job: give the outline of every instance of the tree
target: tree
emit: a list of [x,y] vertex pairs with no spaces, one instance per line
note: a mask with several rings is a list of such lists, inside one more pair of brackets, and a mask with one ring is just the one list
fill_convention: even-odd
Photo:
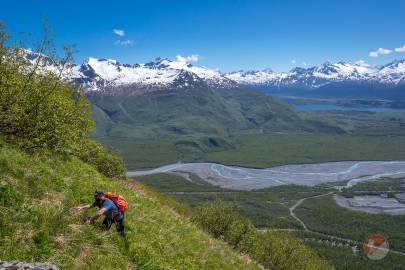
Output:
[[105,159],[110,160],[112,164],[105,171],[107,176],[125,176],[122,159],[115,156],[101,146],[90,139],[94,124],[92,117],[91,105],[82,89],[75,86],[69,81],[65,79],[71,70],[72,50],[68,45],[64,47],[65,57],[58,57],[55,52],[49,28],[45,27],[44,36],[39,42],[34,51],[24,49],[20,42],[15,45],[9,45],[11,38],[4,24],[0,23],[0,133],[9,141],[27,150],[50,149],[57,152],[74,154],[101,169],[107,168],[101,165]]

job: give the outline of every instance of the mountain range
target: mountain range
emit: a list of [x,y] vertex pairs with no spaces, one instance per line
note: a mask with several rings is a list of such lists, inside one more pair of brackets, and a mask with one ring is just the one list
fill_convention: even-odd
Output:
[[[397,87],[404,87],[404,61],[397,61],[381,67],[374,67],[363,64],[325,63],[321,66],[305,69],[297,68],[285,73],[279,73],[269,70],[226,73],[204,67],[195,66],[179,57],[175,60],[159,58],[144,64],[123,64],[115,60],[89,58],[82,64],[72,66],[64,76],[86,90],[87,95],[93,106],[93,117],[96,122],[96,129],[93,135],[108,145],[112,146],[128,157],[133,157],[133,152],[152,153],[154,149],[175,155],[171,160],[192,160],[202,153],[238,147],[239,143],[237,138],[245,134],[279,133],[283,134],[287,132],[310,133],[322,132],[334,134],[347,132],[333,121],[301,114],[278,98],[266,93],[266,91],[288,94],[295,91],[297,96],[310,92],[323,91],[329,93],[345,93],[352,94],[360,89],[370,97],[370,93],[386,93]],[[26,52],[26,59],[34,63],[39,55],[31,52]],[[43,63],[46,70],[55,70],[45,56]],[[126,160],[127,164],[132,166],[130,160]]]
[[350,63],[340,62],[336,63],[326,62],[318,66],[307,68],[294,68],[288,72],[275,72],[270,69],[255,71],[242,71],[227,73],[226,77],[235,81],[241,84],[252,85],[261,85],[272,86],[278,88],[297,86],[309,88],[318,88],[330,83],[343,82],[372,82],[389,85],[405,84],[405,60],[397,60],[388,64],[381,66],[372,66],[362,62]]
[[[90,58],[86,59],[82,64],[73,66],[69,76],[75,83],[82,86],[88,91],[99,91],[114,95],[124,91],[127,95],[137,95],[145,92],[168,89],[189,88],[199,87],[206,85],[213,88],[228,89],[243,86],[249,86],[262,89],[275,93],[288,95],[292,93],[299,95],[311,94],[322,95],[339,95],[339,88],[342,93],[348,91],[354,95],[361,89],[361,95],[367,95],[366,89],[370,88],[370,97],[374,97],[380,88],[382,97],[393,89],[400,94],[400,98],[405,97],[405,60],[397,60],[382,66],[373,66],[361,61],[354,63],[340,62],[336,63],[326,62],[318,66],[306,68],[296,67],[287,72],[276,72],[269,69],[245,71],[239,71],[227,73],[204,67],[193,65],[182,57],[178,57],[174,60],[163,58],[157,58],[153,61],[143,64],[124,64],[115,60]],[[38,54],[30,52],[28,58],[33,62]]]

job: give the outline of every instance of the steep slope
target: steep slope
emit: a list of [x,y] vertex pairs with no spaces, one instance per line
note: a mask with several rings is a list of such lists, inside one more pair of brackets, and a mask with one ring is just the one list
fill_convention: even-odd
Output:
[[[49,154],[41,156],[32,156],[1,143],[0,152],[0,213],[2,217],[9,217],[0,219],[0,258],[4,261],[50,261],[62,269],[218,269],[259,269],[253,262],[249,263],[223,242],[212,239],[189,222],[173,214],[170,210],[149,199],[138,195],[118,182],[103,177],[90,166],[70,156],[60,157]],[[127,241],[122,240],[116,233],[102,233],[98,223],[94,226],[82,224],[80,214],[72,210],[75,205],[91,202],[91,194],[97,188],[119,192],[129,200],[130,208],[126,215]]]

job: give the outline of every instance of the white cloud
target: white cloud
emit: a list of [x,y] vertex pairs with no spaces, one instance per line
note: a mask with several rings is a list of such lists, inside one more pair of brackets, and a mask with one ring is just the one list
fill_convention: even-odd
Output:
[[363,60],[359,60],[354,63],[360,66],[365,66],[366,67],[371,66]]
[[307,63],[306,62],[302,62],[302,65],[307,66]]
[[387,49],[381,48],[379,48],[379,49],[375,51],[371,51],[369,54],[369,56],[375,58],[380,56],[381,55],[386,55],[391,53],[392,51]]
[[121,29],[113,29],[113,33],[117,35],[122,37],[123,36],[125,35],[125,31]]
[[113,43],[118,46],[123,47],[133,46],[135,43],[135,41],[129,39],[127,40],[118,40]]
[[395,48],[396,53],[397,52],[405,52],[405,45],[401,46],[403,47]]
[[292,64],[296,64],[296,60],[292,60],[291,62]]
[[187,63],[191,63],[196,62],[200,60],[200,56],[195,54],[194,54],[190,56],[184,56],[186,57],[179,55],[176,56],[176,61],[178,62]]

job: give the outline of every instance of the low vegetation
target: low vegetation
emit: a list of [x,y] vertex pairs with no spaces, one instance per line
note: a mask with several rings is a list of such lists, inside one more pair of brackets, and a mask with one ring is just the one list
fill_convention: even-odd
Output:
[[[299,199],[329,192],[331,187],[327,184],[315,187],[309,187],[289,185],[249,191],[228,190],[213,186],[201,180],[196,175],[191,175],[192,182],[177,175],[169,174],[157,174],[136,178],[140,182],[153,188],[190,206],[194,209],[203,209],[213,201],[219,201],[216,205],[225,205],[226,213],[237,210],[236,216],[242,215],[243,219],[248,218],[255,227],[263,230],[267,228],[295,230],[292,234],[314,250],[322,258],[328,261],[337,269],[400,269],[404,262],[404,256],[391,253],[383,260],[376,262],[370,260],[363,254],[361,244],[368,235],[376,232],[387,236],[393,248],[402,250],[403,244],[403,234],[400,227],[403,226],[403,216],[397,216],[370,214],[348,210],[337,205],[330,196],[306,200],[295,212],[307,225],[312,230],[336,236],[356,240],[358,244],[358,252],[354,254],[351,246],[333,246],[330,238],[316,233],[302,231],[302,225],[292,219],[289,213],[289,208],[296,203]],[[214,235],[223,239],[227,239],[225,231],[232,230],[231,226],[209,227],[210,222],[219,216],[223,217],[220,224],[228,224],[235,216],[223,213],[216,215],[210,215],[205,219],[206,213],[214,212],[214,209],[197,212],[196,220],[202,217],[201,226]],[[402,180],[388,179],[383,179],[376,181],[358,184],[347,191],[350,192],[360,190],[397,190]],[[320,241],[329,239],[329,243]],[[337,186],[343,183],[336,183]]]
[[372,192],[385,191],[390,191],[394,192],[397,191],[397,192],[402,190],[405,191],[405,188],[401,188],[401,183],[405,181],[405,179],[404,179],[382,178],[377,180],[369,182],[361,182],[347,189],[347,191],[353,192],[360,191],[368,191]]
[[[403,268],[404,263],[404,259],[403,255],[400,255],[391,253],[386,257],[382,260],[377,261],[371,260],[365,256],[360,246],[358,251],[354,253],[352,247],[340,246],[331,246],[331,240],[328,244],[324,242],[320,243],[317,238],[315,241],[305,241],[305,244],[311,247],[315,251],[323,258],[328,260],[338,270],[356,269],[357,270],[371,270],[369,269],[378,270],[395,269],[399,269]],[[301,239],[313,239],[314,235],[309,234],[303,235],[300,233],[294,234]]]
[[128,169],[150,168],[180,161],[209,161],[235,165],[258,167],[268,167],[296,163],[311,163],[344,160],[400,160],[405,159],[405,136],[375,136],[351,134],[341,135],[321,133],[275,133],[261,134],[253,133],[251,134],[234,134],[233,139],[234,147],[229,149],[211,150],[207,152],[196,152],[188,153],[179,151],[173,139],[164,137],[152,138],[130,138],[114,137],[96,138],[105,145],[118,151],[124,158]]
[[212,152],[206,154],[203,159],[228,164],[233,164],[256,167],[269,167],[278,165],[298,163],[312,163],[332,161],[351,160],[400,160],[405,158],[405,136],[376,136],[342,135],[312,133],[290,134],[276,134],[246,135],[239,138],[240,144],[239,148],[224,151]]
[[[213,239],[188,221],[173,214],[170,209],[148,198],[138,195],[131,189],[116,181],[106,178],[89,165],[72,156],[58,156],[54,154],[42,155],[28,154],[2,143],[0,149],[0,215],[5,218],[0,219],[0,259],[5,260],[38,261],[51,261],[63,269],[95,269],[99,268],[118,269],[209,269],[258,269],[254,262],[249,263],[224,243]],[[92,193],[96,188],[118,192],[128,199],[130,208],[126,214],[127,239],[122,239],[116,232],[102,233],[101,228],[101,220],[93,226],[83,225],[82,220],[83,216],[73,210],[74,206],[85,203],[91,203]]]
[[355,211],[339,207],[335,202],[332,196],[323,197],[306,200],[295,212],[308,226],[312,230],[355,240],[361,243],[371,234],[378,233],[385,236],[389,239],[392,248],[404,252],[405,250],[405,234],[402,228],[405,226],[405,215],[394,216],[386,214],[372,214]]
[[269,231],[265,232],[259,232],[248,219],[240,215],[236,208],[230,204],[217,200],[196,208],[192,220],[198,224],[206,231],[215,237],[223,239],[236,249],[246,253],[265,267],[269,269],[320,269],[324,270],[333,268],[325,261],[321,260],[318,256],[299,241],[290,235],[285,233],[277,233]]
[[230,203],[235,204],[240,212],[251,220],[256,227],[261,228],[281,228],[300,229],[301,225],[291,218],[289,212],[289,208],[298,200],[302,198],[321,194],[326,192],[324,188],[316,187],[308,187],[292,185],[275,187],[263,189],[248,191],[233,190],[225,189],[211,185],[194,175],[190,175],[193,181],[186,180],[180,176],[171,174],[156,174],[147,176],[137,177],[137,181],[141,182],[164,194],[168,195],[194,208],[204,203],[218,199]]

